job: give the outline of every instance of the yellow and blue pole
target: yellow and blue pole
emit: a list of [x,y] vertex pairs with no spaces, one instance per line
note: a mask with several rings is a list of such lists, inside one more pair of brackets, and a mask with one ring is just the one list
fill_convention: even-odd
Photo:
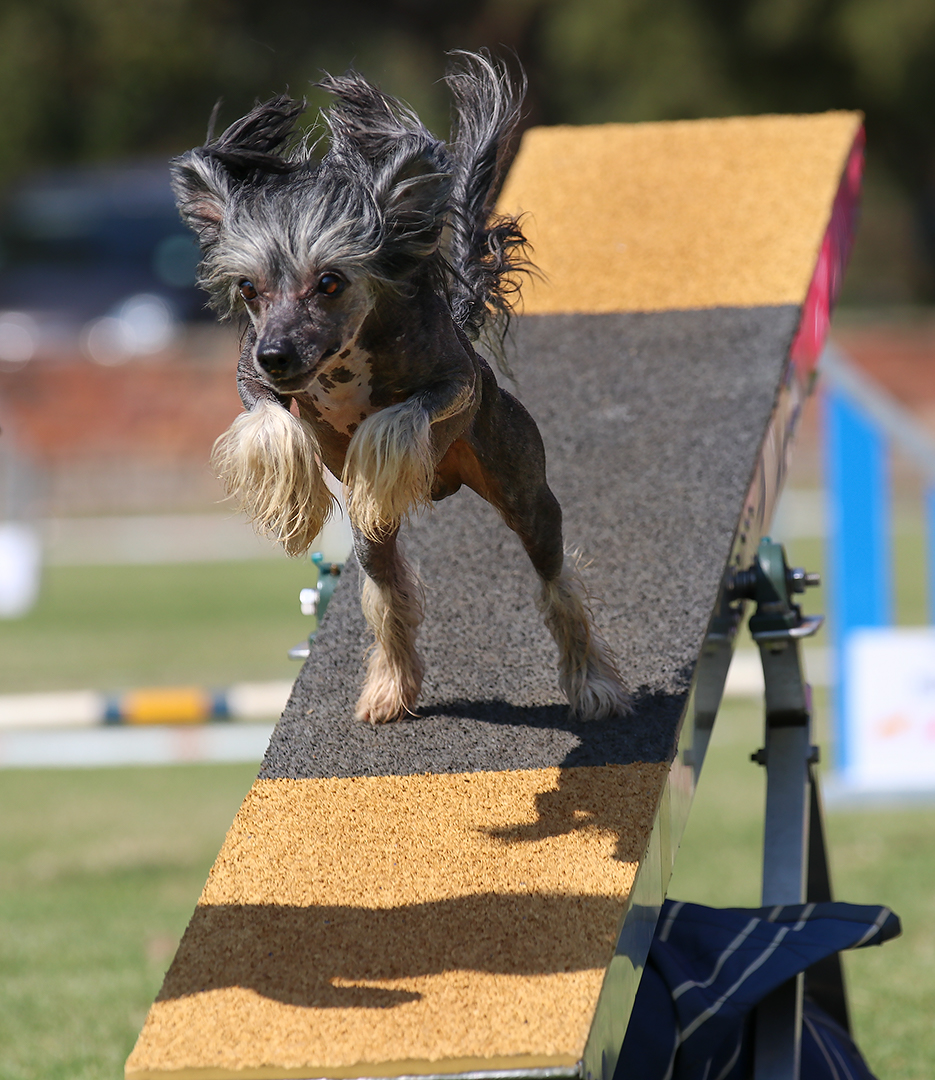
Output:
[[225,691],[211,691],[196,687],[159,687],[133,690],[117,695],[110,695],[106,698],[103,718],[105,724],[196,724],[219,720],[231,720],[231,712]]

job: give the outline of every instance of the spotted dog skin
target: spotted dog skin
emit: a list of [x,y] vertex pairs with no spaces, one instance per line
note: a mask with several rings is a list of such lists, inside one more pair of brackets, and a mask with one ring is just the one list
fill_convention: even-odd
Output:
[[[549,578],[559,571],[563,559],[561,509],[545,480],[545,454],[538,427],[518,400],[498,385],[492,368],[454,324],[447,306],[433,293],[425,290],[413,300],[395,301],[392,297],[372,310],[347,344],[330,357],[313,361],[302,375],[290,374],[278,380],[263,372],[257,360],[257,329],[251,328],[244,342],[238,369],[238,389],[248,409],[260,398],[293,399],[300,415],[316,432],[324,465],[338,478],[342,477],[349,443],[361,422],[379,410],[420,395],[431,410],[431,436],[436,463],[431,495],[434,502],[456,493],[463,484],[491,503],[517,528],[532,514],[532,527],[523,528],[536,571]],[[278,322],[278,334],[299,337],[307,317],[304,305],[293,302],[297,327]]]

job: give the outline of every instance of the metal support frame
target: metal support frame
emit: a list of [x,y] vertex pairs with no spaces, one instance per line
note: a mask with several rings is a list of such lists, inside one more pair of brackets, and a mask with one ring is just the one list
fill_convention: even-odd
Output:
[[[753,599],[757,605],[748,625],[760,652],[765,682],[765,744],[751,759],[767,768],[767,782],[763,856],[762,903],[764,907],[828,901],[831,894],[818,786],[814,770],[818,752],[812,742],[811,691],[804,677],[799,641],[817,631],[824,618],[804,616],[790,597],[819,582],[817,576],[788,568],[782,546],[764,537],[752,569],[734,575],[730,590],[732,599]],[[755,1019],[754,1080],[795,1080],[799,1079],[803,996],[807,991],[846,1029],[850,1029],[840,960],[836,955],[776,990],[759,1005]]]

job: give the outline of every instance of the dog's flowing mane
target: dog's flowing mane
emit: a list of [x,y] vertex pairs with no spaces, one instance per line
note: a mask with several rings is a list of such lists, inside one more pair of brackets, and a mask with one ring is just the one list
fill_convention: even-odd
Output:
[[[255,245],[271,193],[289,187],[291,200],[307,224],[293,228],[292,252],[283,251],[283,258],[301,258],[303,246],[313,247],[358,268],[373,282],[404,291],[417,273],[422,283],[428,278],[447,297],[455,323],[474,341],[483,333],[498,356],[524,269],[526,241],[517,218],[493,216],[493,206],[512,151],[511,140],[519,120],[525,80],[515,87],[505,67],[484,54],[454,53],[455,61],[445,78],[455,103],[452,137],[448,145],[431,134],[409,107],[382,92],[356,72],[324,77],[317,85],[332,94],[334,102],[322,115],[330,137],[326,155],[316,158],[317,142],[297,137],[296,124],[306,105],[283,94],[261,104],[222,133],[177,161],[174,183],[183,218],[198,232],[205,255],[200,278],[218,311],[228,315],[237,307],[228,270],[229,257],[242,245]],[[240,209],[249,210],[250,236],[236,236]],[[230,231],[223,245],[215,244],[223,227]]]

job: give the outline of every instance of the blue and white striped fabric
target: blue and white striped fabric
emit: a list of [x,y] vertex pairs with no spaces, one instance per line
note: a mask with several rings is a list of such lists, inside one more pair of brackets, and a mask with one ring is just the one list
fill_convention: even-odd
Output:
[[[839,951],[884,942],[900,933],[899,919],[888,909],[831,902],[758,909],[717,909],[666,900],[661,913],[628,1028],[614,1080],[743,1080],[751,1075],[751,1023],[753,1010],[768,994],[811,965]],[[801,1080],[875,1080],[849,1035],[807,998],[803,1026]]]

